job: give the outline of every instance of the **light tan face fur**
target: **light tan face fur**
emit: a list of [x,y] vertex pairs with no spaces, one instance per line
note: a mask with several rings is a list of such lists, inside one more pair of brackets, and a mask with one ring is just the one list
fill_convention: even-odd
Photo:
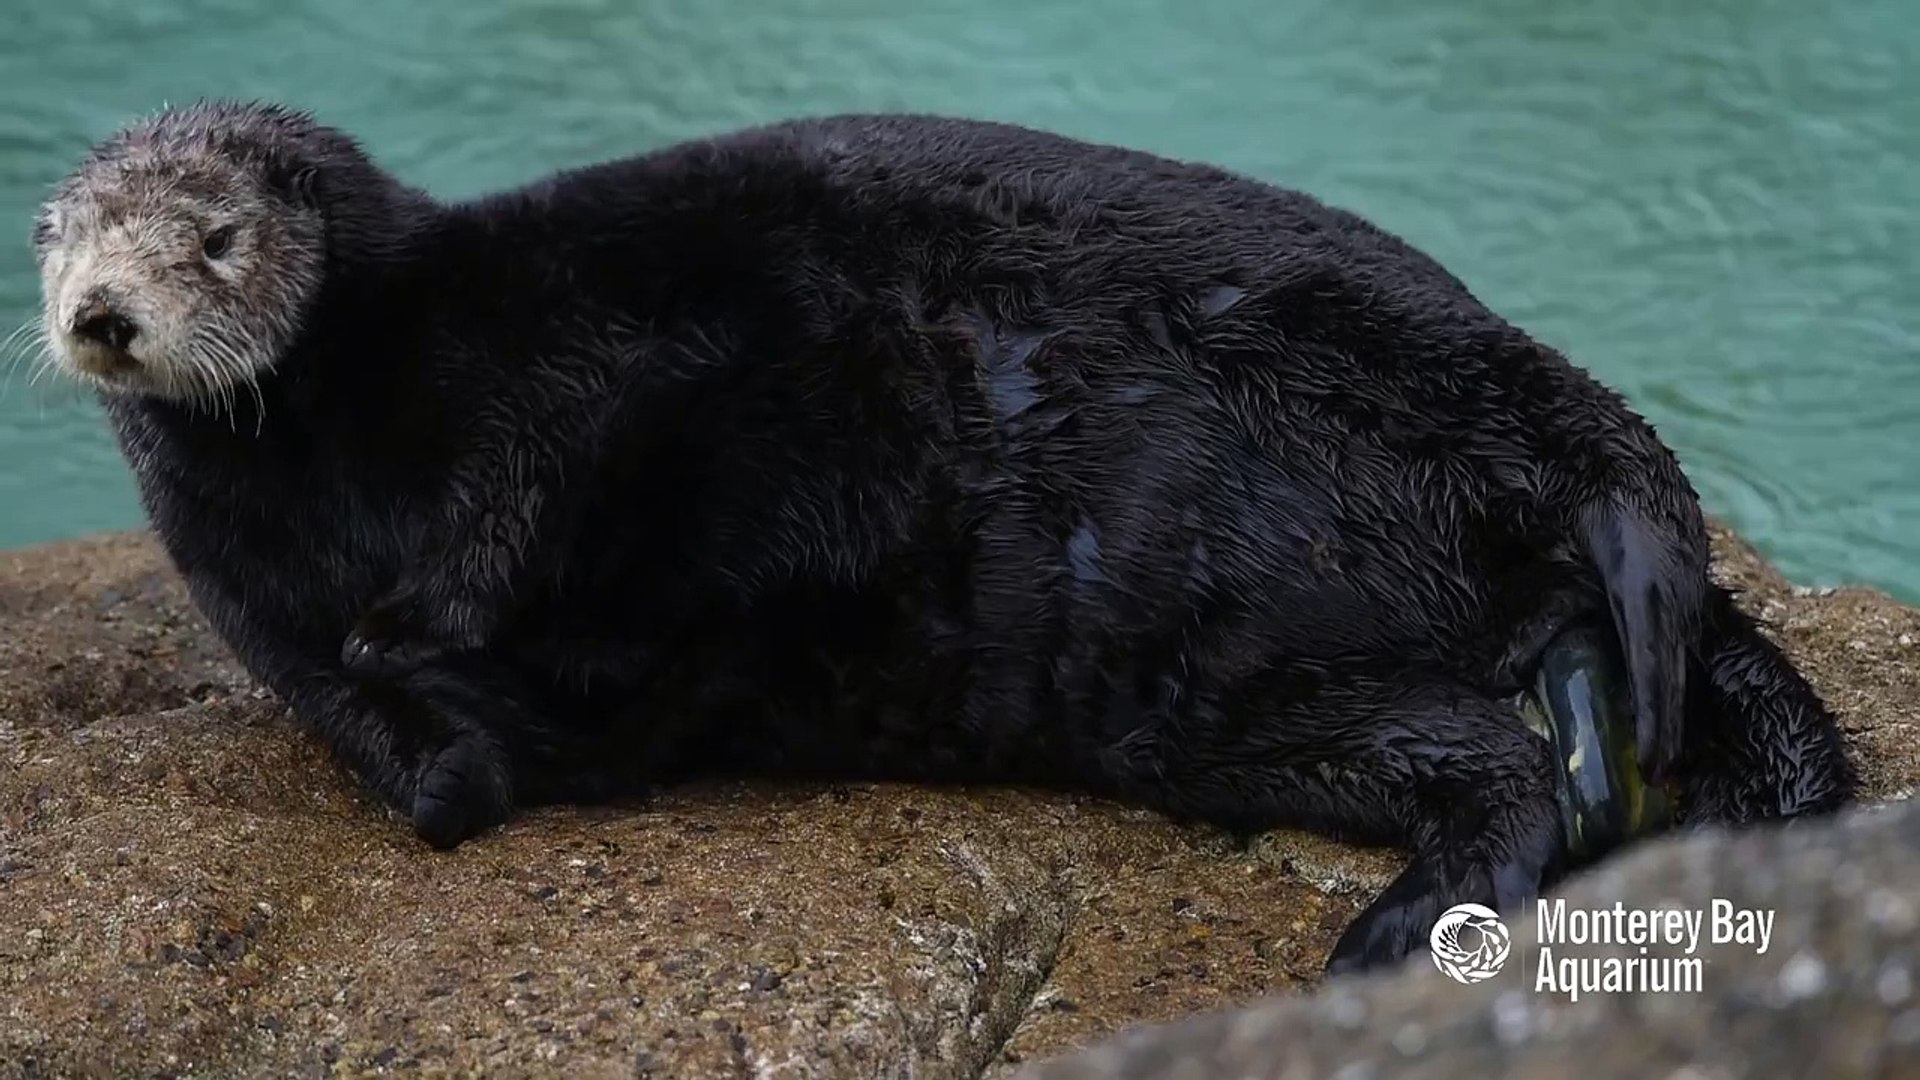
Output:
[[[109,392],[142,394],[195,404],[229,403],[275,364],[322,280],[325,226],[318,211],[279,199],[245,163],[190,139],[135,140],[115,154],[89,161],[65,181],[42,210],[34,242],[42,278],[44,331],[58,367]],[[126,323],[96,322],[90,336],[85,324],[104,315],[123,317]]]

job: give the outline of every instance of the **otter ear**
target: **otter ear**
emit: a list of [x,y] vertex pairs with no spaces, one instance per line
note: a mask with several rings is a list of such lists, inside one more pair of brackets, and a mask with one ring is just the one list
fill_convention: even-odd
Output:
[[311,165],[301,164],[287,164],[271,169],[270,182],[273,188],[291,204],[306,209],[319,209],[321,195],[318,168]]
[[309,165],[301,168],[294,174],[290,182],[292,195],[300,204],[308,208],[318,208],[320,201],[318,168]]

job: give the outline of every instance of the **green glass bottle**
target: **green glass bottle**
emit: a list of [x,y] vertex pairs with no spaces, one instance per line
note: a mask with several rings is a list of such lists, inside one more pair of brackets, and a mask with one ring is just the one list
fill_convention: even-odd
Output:
[[1613,635],[1603,628],[1581,622],[1560,633],[1542,654],[1533,687],[1514,701],[1525,723],[1553,747],[1561,811],[1571,864],[1587,864],[1636,837],[1665,828],[1673,818],[1672,793],[1647,783],[1638,763],[1634,720],[1626,671]]

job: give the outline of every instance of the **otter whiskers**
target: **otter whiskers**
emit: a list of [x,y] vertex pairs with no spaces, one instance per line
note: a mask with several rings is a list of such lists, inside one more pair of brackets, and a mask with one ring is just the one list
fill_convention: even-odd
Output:
[[4,357],[7,377],[9,382],[29,356],[38,353],[39,359],[36,369],[43,368],[53,362],[50,340],[45,331],[44,319],[37,316],[27,321],[0,340],[0,357]]
[[[27,390],[31,393],[37,390],[43,377],[58,366],[59,355],[47,330],[44,316],[36,316],[11,332],[0,343],[0,357],[4,358],[5,379],[0,388],[0,394],[8,393],[15,378],[30,356],[34,361],[26,381]],[[70,384],[56,383],[52,385],[70,386]]]

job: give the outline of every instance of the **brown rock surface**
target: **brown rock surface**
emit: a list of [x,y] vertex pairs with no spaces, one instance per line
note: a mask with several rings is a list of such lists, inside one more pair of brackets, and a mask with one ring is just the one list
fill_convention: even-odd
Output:
[[[1091,800],[1006,791],[731,785],[676,791],[647,806],[543,810],[447,855],[430,852],[365,798],[242,675],[192,612],[149,537],[131,533],[0,554],[0,1075],[296,1075],[396,1071],[698,1076],[991,1075],[1133,1025],[1309,987],[1334,936],[1399,863],[1391,853],[1353,851],[1297,834],[1272,834],[1245,850],[1217,835]],[[1741,544],[1720,536],[1725,566],[1844,715],[1876,796],[1907,788],[1916,776],[1913,702],[1920,701],[1920,615],[1870,592],[1793,590]]]

